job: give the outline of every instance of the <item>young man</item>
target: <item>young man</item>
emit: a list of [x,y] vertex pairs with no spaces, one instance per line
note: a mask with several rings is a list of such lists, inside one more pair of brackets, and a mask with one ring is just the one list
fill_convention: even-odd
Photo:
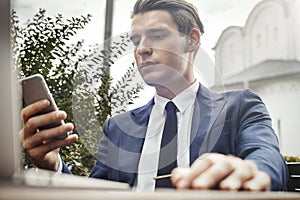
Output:
[[[132,16],[132,30],[131,39],[135,47],[135,58],[140,73],[146,83],[154,87],[156,91],[154,98],[144,106],[109,119],[104,123],[104,135],[99,146],[98,160],[90,176],[122,182],[126,182],[140,190],[152,190],[156,187],[168,187],[173,186],[179,189],[190,188],[195,189],[252,190],[284,190],[287,182],[287,171],[285,163],[279,152],[277,139],[271,127],[271,120],[265,106],[259,97],[248,90],[239,91],[217,94],[207,89],[194,78],[193,63],[195,55],[200,45],[200,36],[205,31],[194,6],[182,0],[137,0]],[[64,140],[50,140],[73,129],[73,125],[69,123],[60,127],[41,131],[35,134],[40,126],[67,118],[65,112],[59,111],[39,116],[33,115],[50,105],[48,101],[40,101],[24,108],[22,114],[24,125],[20,133],[23,139],[23,146],[36,165],[40,167],[57,171],[62,164],[64,173],[68,171],[63,162],[61,163],[58,152],[59,147],[68,145],[78,139],[73,135]],[[166,175],[171,173],[171,178],[152,180],[158,175]],[[171,111],[164,109],[171,105]]]

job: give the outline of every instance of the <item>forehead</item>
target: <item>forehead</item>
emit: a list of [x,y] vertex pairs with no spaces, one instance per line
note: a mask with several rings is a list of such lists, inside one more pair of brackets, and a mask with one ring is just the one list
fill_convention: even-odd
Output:
[[164,28],[171,29],[175,31],[178,31],[178,27],[176,23],[174,21],[172,16],[168,11],[162,10],[152,10],[154,11],[149,11],[135,15],[132,19],[132,23],[131,27],[132,33],[139,32],[143,30],[146,30],[150,28]]

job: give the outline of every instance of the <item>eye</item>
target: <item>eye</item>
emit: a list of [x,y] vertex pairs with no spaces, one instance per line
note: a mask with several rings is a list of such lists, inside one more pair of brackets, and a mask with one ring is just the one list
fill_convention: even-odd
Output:
[[162,38],[163,37],[159,34],[155,34],[154,36],[153,34],[153,39],[156,39],[157,40]]
[[151,37],[152,39],[153,40],[160,40],[164,38],[164,35],[161,33],[154,33],[154,35],[153,33]]
[[140,42],[140,37],[136,36],[131,37],[130,39],[132,42],[134,46],[138,46]]
[[138,46],[140,42],[138,41],[132,41],[134,46],[138,47],[136,46]]

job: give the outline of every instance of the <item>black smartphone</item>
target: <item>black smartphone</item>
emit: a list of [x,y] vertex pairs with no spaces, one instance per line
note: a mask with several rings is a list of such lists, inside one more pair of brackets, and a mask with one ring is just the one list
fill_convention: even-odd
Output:
[[[22,87],[22,98],[25,104],[25,105],[29,105],[40,100],[44,99],[48,99],[50,103],[50,106],[36,114],[39,115],[54,111],[58,109],[54,100],[46,83],[42,75],[38,74],[34,75],[30,76],[20,80],[20,83]],[[42,130],[51,128],[59,126],[65,123],[62,119],[60,122],[54,123],[49,124],[38,128],[40,129],[38,130]],[[68,134],[56,138],[58,139],[62,139],[67,138]]]

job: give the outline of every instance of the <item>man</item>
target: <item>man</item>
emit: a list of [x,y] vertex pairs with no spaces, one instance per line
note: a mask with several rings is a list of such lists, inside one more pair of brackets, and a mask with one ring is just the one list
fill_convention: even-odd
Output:
[[[287,171],[285,163],[279,152],[277,139],[271,127],[271,120],[265,106],[259,97],[248,90],[239,91],[217,94],[209,90],[195,80],[193,69],[193,63],[195,55],[200,45],[200,36],[204,33],[202,24],[194,6],[182,0],[137,0],[132,16],[132,30],[131,39],[135,47],[134,55],[140,73],[146,83],[156,88],[156,93],[153,99],[146,105],[107,120],[104,126],[104,135],[99,146],[97,160],[90,177],[100,178],[129,183],[139,190],[152,190],[156,187],[168,187],[173,186],[179,189],[190,188],[194,189],[251,190],[284,190],[287,180]],[[33,116],[38,112],[50,105],[48,101],[41,101],[28,106],[22,110],[23,128],[20,132],[25,150],[38,167],[57,171],[61,166],[64,173],[68,171],[58,154],[59,147],[68,145],[77,140],[77,136],[73,135],[64,140],[51,140],[73,129],[73,125],[69,123],[56,128],[40,131],[36,134],[40,126],[65,119],[67,115],[62,110],[39,116]],[[167,175],[171,172],[171,178],[152,179],[159,175]],[[164,145],[167,136],[174,134]],[[171,123],[164,124],[172,116]],[[170,104],[173,109],[165,110]]]

